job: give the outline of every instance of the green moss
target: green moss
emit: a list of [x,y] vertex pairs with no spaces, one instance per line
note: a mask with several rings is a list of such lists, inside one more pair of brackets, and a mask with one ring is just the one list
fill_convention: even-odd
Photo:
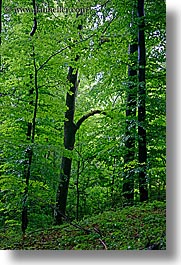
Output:
[[111,250],[138,250],[147,249],[153,246],[162,250],[166,250],[166,204],[163,202],[152,202],[154,203],[144,204],[139,206],[127,207],[121,210],[113,211],[108,211],[93,217],[87,218],[79,222],[73,222],[70,224],[67,223],[61,226],[55,227],[40,231],[32,231],[26,234],[26,235],[23,239],[20,233],[18,234],[11,230],[1,234],[0,249],[41,249],[64,250],[100,250],[104,249]]

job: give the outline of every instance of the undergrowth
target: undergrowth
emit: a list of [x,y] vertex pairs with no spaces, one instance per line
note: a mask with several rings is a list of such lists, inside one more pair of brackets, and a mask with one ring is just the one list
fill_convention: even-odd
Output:
[[154,203],[143,204],[139,206],[126,207],[121,210],[113,211],[107,211],[93,217],[86,218],[79,222],[73,221],[68,223],[68,222],[60,226],[53,226],[47,229],[27,232],[23,237],[21,233],[12,229],[0,233],[0,249],[33,250],[38,250],[42,249],[47,250],[150,250],[166,250],[166,206],[164,202],[152,202]]

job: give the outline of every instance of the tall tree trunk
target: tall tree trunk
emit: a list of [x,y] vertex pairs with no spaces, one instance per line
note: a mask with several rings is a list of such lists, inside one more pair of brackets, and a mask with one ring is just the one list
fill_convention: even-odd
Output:
[[[28,202],[29,184],[31,173],[31,168],[33,156],[33,148],[32,144],[34,143],[35,135],[36,119],[38,107],[38,99],[39,95],[38,90],[37,70],[35,56],[34,49],[34,45],[33,48],[33,55],[34,73],[34,85],[33,82],[33,76],[31,73],[30,76],[30,88],[29,92],[30,100],[29,105],[33,105],[34,102],[34,110],[33,115],[32,122],[28,122],[27,129],[27,140],[31,141],[25,152],[25,159],[26,157],[25,164],[25,169],[24,173],[25,181],[25,187],[23,195],[22,206],[22,222],[21,226],[23,234],[24,234],[28,226]],[[35,90],[35,102],[32,101],[32,97],[34,93]]]
[[[123,195],[129,202],[129,204],[133,204],[134,200],[134,177],[133,166],[135,166],[130,164],[130,163],[134,161],[135,157],[135,141],[136,121],[135,123],[136,118],[137,96],[137,63],[138,39],[134,37],[134,41],[129,45],[129,51],[130,63],[128,67],[128,84],[127,95],[126,118],[126,130],[125,134],[126,138],[125,143],[125,153],[124,157],[125,171],[123,177]],[[132,21],[133,21],[130,25],[130,27],[132,27],[135,21],[136,14],[136,7],[134,7]]]
[[[84,115],[78,120],[76,124],[74,122],[75,107],[75,103],[76,95],[79,83],[78,76],[78,69],[69,66],[69,70],[67,78],[70,84],[70,89],[67,93],[66,98],[66,105],[67,109],[65,113],[64,130],[64,148],[70,151],[74,149],[75,140],[75,136],[77,131],[83,122],[91,116],[95,115],[100,113],[105,114],[105,113],[99,110],[94,110]],[[66,206],[68,191],[70,177],[71,171],[72,158],[63,155],[62,159],[60,177],[60,181],[58,186],[56,199],[55,216],[55,221],[57,225],[62,223],[62,217],[65,216],[66,210]],[[82,24],[78,25],[79,35],[81,39],[80,31],[82,30]],[[78,53],[75,58],[75,64],[79,59]],[[78,12],[77,17],[83,14]]]
[[[34,143],[35,133],[36,119],[38,104],[38,95],[37,76],[36,65],[33,66],[35,67],[35,71],[34,84],[32,83],[33,75],[30,75],[30,86],[32,86],[29,91],[30,100],[29,104],[31,105],[33,104],[33,100],[32,102],[31,98],[34,92],[34,87],[35,89],[35,97],[34,110],[32,122],[28,122],[27,129],[27,140],[31,142],[25,151],[25,159],[26,157],[25,166],[25,173],[24,171],[25,182],[26,184],[23,196],[22,207],[22,231],[24,235],[28,225],[28,198],[29,188],[29,184],[31,173],[31,169],[33,154],[33,148],[32,144]],[[34,64],[35,64],[35,58],[34,60]]]
[[[77,131],[80,127],[83,122],[90,117],[96,114],[104,114],[105,116],[105,112],[98,110],[94,110],[82,116],[77,122],[78,123],[74,123],[75,103],[76,93],[78,86],[79,82],[78,81],[78,72],[77,70],[75,74],[73,74],[73,69],[71,66],[69,69],[68,79],[69,81],[72,85],[69,92],[67,92],[66,101],[67,111],[65,112],[64,131],[64,146],[66,150],[72,151],[74,148],[75,140],[75,136]],[[62,160],[60,177],[60,181],[58,187],[56,200],[55,217],[55,221],[57,225],[62,223],[62,217],[64,217],[66,212],[66,206],[68,191],[71,169],[72,159],[68,157],[64,156],[63,155]]]
[[[78,72],[77,70],[75,74],[73,73],[74,69],[71,67],[69,67],[68,80],[71,84],[70,91],[67,92],[66,99],[66,105],[67,109],[65,113],[64,130],[64,145],[65,149],[69,150],[73,150],[74,148],[76,130],[76,126],[74,123],[75,103],[76,93],[78,86]],[[67,197],[71,170],[72,159],[68,157],[64,156],[63,155],[62,160],[60,178],[59,186],[58,186],[56,202],[56,207],[55,214],[56,224],[61,224],[62,222],[62,218],[65,214]],[[78,57],[75,59],[78,60]]]
[[[34,142],[35,135],[36,119],[38,107],[38,99],[39,95],[38,90],[38,71],[36,66],[36,62],[34,48],[34,44],[32,47],[33,57],[34,75],[34,85],[33,82],[33,76],[31,73],[30,76],[30,88],[29,92],[30,100],[29,104],[31,105],[33,104],[32,97],[35,90],[35,95],[34,110],[33,115],[32,122],[28,122],[27,129],[27,138],[30,142],[30,144],[27,148],[25,152],[25,159],[26,157],[25,164],[25,169],[24,173],[25,181],[26,185],[24,191],[22,203],[22,221],[21,226],[23,234],[24,234],[27,228],[28,224],[28,202],[29,184],[31,173],[31,169],[33,154],[33,147],[32,145]],[[36,13],[36,5],[35,0],[32,0],[33,9],[34,17],[32,30],[29,36],[33,36],[37,28]]]
[[[64,130],[64,148],[70,151],[74,149],[75,138],[76,130],[77,130],[76,126],[74,122],[75,106],[75,100],[79,82],[78,79],[78,69],[76,69],[70,66],[67,78],[70,84],[70,90],[67,92],[66,97],[66,105],[67,109],[65,113]],[[62,222],[62,218],[65,214],[69,183],[71,171],[72,158],[67,157],[63,155],[62,159],[60,177],[56,198],[55,219],[56,224],[61,224]],[[77,54],[75,58],[75,64],[79,59],[79,55]],[[82,29],[82,25],[81,24],[76,28],[80,31]],[[81,14],[82,13],[77,13],[76,17],[80,16]]]
[[144,0],[138,0],[138,18],[139,20],[138,25],[139,29],[138,34],[138,50],[139,72],[139,78],[138,99],[138,138],[139,158],[138,156],[140,169],[139,172],[139,182],[140,202],[148,200],[148,191],[146,175],[147,150],[146,141],[146,127],[145,129],[146,123],[145,125],[146,117],[146,86],[145,73],[146,61],[145,42],[144,29],[145,25],[144,18]]

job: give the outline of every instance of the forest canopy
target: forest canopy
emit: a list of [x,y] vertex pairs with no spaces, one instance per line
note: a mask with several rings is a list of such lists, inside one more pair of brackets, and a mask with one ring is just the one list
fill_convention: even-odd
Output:
[[66,1],[26,0],[22,1],[0,0],[0,100],[1,108],[0,131],[0,230],[17,230],[24,234],[28,231],[49,228],[54,224],[61,225],[68,220],[81,220],[86,217],[92,217],[105,211],[115,211],[143,203],[166,200],[166,41],[166,5],[164,0],[138,0]]

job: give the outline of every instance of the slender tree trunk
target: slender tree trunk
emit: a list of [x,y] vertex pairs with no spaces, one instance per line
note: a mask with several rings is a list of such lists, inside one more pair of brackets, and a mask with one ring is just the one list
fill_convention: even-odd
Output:
[[77,171],[76,186],[76,190],[77,194],[76,199],[76,219],[78,222],[79,218],[79,209],[80,195],[79,184],[80,170],[80,160],[78,160],[77,163]]
[[[32,81],[33,80],[33,76],[31,73],[30,78],[30,88],[29,92],[30,100],[29,104],[32,105],[33,103],[32,97],[35,90],[35,95],[34,110],[33,115],[32,122],[28,122],[27,129],[27,138],[30,142],[30,144],[27,148],[25,152],[26,163],[25,168],[24,177],[25,175],[26,184],[23,196],[22,205],[22,223],[21,225],[23,234],[24,234],[27,228],[28,224],[28,202],[29,184],[31,173],[31,169],[33,154],[33,147],[32,145],[34,142],[35,135],[36,119],[38,107],[38,99],[39,95],[38,90],[38,71],[36,65],[36,61],[35,57],[34,46],[32,46],[33,57],[34,75],[34,85]],[[37,28],[36,11],[36,5],[35,0],[32,0],[34,18],[33,21],[33,25],[32,30],[30,34],[30,37],[34,35]]]
[[[125,143],[125,154],[124,158],[125,170],[123,180],[123,194],[125,198],[129,201],[129,204],[133,204],[134,200],[134,175],[133,166],[135,166],[130,164],[130,163],[134,161],[135,157],[135,144],[136,118],[137,96],[137,63],[138,39],[134,37],[134,41],[129,46],[129,50],[130,64],[128,67],[128,84],[127,95],[126,118],[126,130],[125,134],[126,138]],[[136,8],[134,8],[133,13],[133,19],[132,17],[133,22],[131,23],[130,27],[132,27],[135,20],[135,14]]]
[[32,0],[33,9],[34,17],[32,29],[30,33],[30,36],[33,36],[35,34],[37,27],[36,11],[36,1],[34,0]]
[[144,0],[138,0],[138,17],[139,21],[138,27],[139,25],[138,38],[138,49],[139,71],[139,78],[138,99],[138,135],[139,161],[139,165],[140,169],[139,174],[139,182],[140,202],[148,200],[148,191],[146,175],[147,150],[146,141],[146,127],[145,129],[146,123],[145,125],[146,117],[146,103],[145,105],[146,97],[146,86],[145,73],[146,61],[145,42],[144,29],[145,25],[144,20]]
[[36,119],[38,107],[38,96],[39,98],[38,88],[37,71],[35,58],[34,47],[33,45],[33,53],[34,73],[34,85],[33,82],[33,75],[30,75],[30,88],[29,92],[30,100],[29,105],[33,105],[32,97],[35,90],[35,95],[34,110],[33,115],[32,122],[28,122],[27,129],[27,138],[30,142],[30,143],[25,152],[25,159],[26,157],[25,165],[25,170],[24,174],[25,180],[26,185],[24,191],[22,203],[22,231],[24,235],[28,225],[28,202],[29,184],[31,173],[31,168],[33,156],[33,148],[32,144],[34,143],[35,135]]
[[24,234],[28,226],[28,200],[29,184],[31,172],[31,166],[32,162],[33,152],[31,147],[28,147],[26,150],[25,154],[26,160],[25,177],[25,187],[22,202],[22,222],[21,226],[23,234]]

